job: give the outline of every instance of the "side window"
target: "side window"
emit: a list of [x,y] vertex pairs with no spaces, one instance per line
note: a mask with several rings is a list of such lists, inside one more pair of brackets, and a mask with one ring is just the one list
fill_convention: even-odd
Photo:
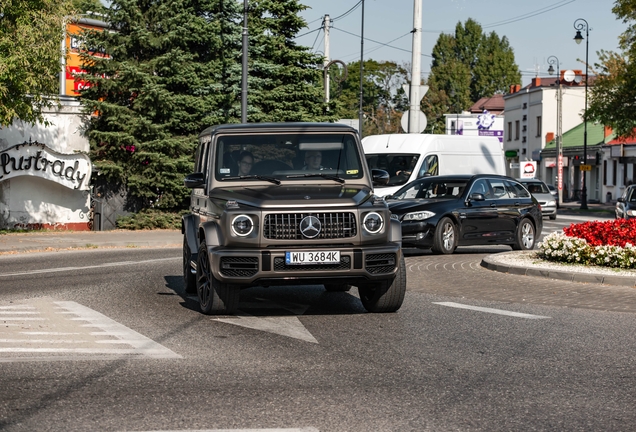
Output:
[[439,174],[438,157],[435,155],[428,155],[424,160],[418,174],[418,178],[424,177],[425,175],[429,175],[434,176]]
[[485,179],[477,179],[473,184],[470,191],[470,194],[475,193],[479,193],[484,195],[485,199],[491,199],[489,186],[487,180]]
[[506,199],[511,198],[506,187],[503,179],[490,179],[489,181],[491,186],[493,195],[493,199]]
[[520,184],[516,182],[508,181],[506,181],[506,183],[512,193],[513,198],[529,198],[530,196],[529,192]]
[[201,141],[197,149],[195,163],[195,172],[204,172],[205,162],[207,158],[207,154],[209,146],[209,141]]

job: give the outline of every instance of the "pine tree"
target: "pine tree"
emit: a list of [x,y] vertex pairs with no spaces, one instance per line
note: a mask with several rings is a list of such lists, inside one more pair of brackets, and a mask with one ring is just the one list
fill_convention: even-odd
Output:
[[189,192],[183,185],[183,177],[191,171],[198,133],[209,125],[236,121],[235,103],[240,94],[240,10],[235,0],[176,0],[169,2],[118,0],[110,5],[108,20],[114,31],[86,32],[86,45],[94,50],[84,55],[86,79],[90,85],[81,95],[88,112],[94,113],[88,127],[94,166],[110,181],[123,184],[142,208],[151,206],[163,209],[175,209],[183,206]]
[[324,94],[322,66],[323,57],[313,53],[306,47],[297,45],[293,38],[307,25],[299,15],[306,7],[296,0],[250,0],[248,17],[249,40],[248,109],[248,122],[333,121],[338,118],[333,110],[328,112],[324,103]]

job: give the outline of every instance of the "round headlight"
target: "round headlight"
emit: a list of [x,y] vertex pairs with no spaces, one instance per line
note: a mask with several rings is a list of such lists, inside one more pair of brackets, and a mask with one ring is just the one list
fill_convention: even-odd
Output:
[[245,215],[239,215],[234,218],[231,225],[233,231],[236,235],[241,236],[247,236],[252,232],[254,228],[254,224],[252,220],[249,216]]
[[381,215],[375,212],[371,212],[365,216],[363,221],[363,225],[366,231],[372,234],[377,233],[382,230],[383,226],[383,219]]

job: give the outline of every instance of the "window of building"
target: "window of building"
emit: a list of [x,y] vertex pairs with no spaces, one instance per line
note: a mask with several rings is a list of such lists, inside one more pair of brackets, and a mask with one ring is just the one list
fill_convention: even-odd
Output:
[[519,140],[520,134],[520,124],[519,120],[516,120],[515,123],[515,140]]
[[512,122],[508,122],[507,124],[508,128],[507,132],[507,141],[511,141],[512,139]]
[[540,137],[542,134],[542,118],[541,116],[537,116],[537,121],[536,128],[537,132],[536,137]]
[[603,185],[606,186],[607,184],[607,160],[604,160],[603,163]]
[[617,167],[618,167],[616,158],[615,160],[614,158],[613,163],[612,179],[612,183],[615,187],[617,184]]

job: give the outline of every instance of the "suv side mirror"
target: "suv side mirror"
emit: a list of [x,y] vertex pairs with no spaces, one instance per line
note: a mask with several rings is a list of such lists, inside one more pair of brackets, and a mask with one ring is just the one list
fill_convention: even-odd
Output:
[[616,200],[619,202],[624,203],[626,202],[625,198],[621,197],[620,197]]
[[389,182],[390,176],[388,172],[384,170],[377,169],[373,169],[372,172],[372,182],[374,186],[380,186],[385,185]]
[[203,186],[205,182],[205,178],[204,173],[198,172],[197,173],[193,173],[186,176],[184,180],[184,185],[188,188],[198,188]]

